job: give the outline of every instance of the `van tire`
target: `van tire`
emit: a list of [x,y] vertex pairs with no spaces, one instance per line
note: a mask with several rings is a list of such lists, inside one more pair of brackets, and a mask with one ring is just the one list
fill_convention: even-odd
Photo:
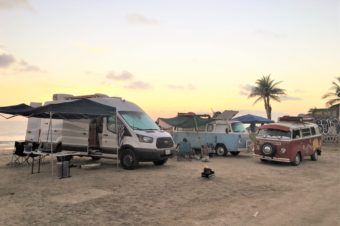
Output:
[[232,154],[230,155],[237,156],[238,156],[240,152],[238,151],[234,152],[229,152]]
[[[261,148],[261,151],[262,155],[272,157],[274,157],[276,153],[276,148],[270,143],[264,143]],[[269,148],[269,152],[267,152],[266,148]]]
[[313,161],[317,161],[318,159],[318,154],[316,150],[311,156],[311,160]]
[[296,156],[295,157],[293,162],[291,162],[292,165],[297,166],[302,162],[302,158],[300,152],[297,152]]
[[217,145],[215,149],[217,157],[218,156],[226,156],[228,152],[225,146],[223,145]]
[[166,163],[168,159],[164,159],[164,160],[153,161],[154,165],[156,166],[160,166],[165,164]]
[[120,163],[123,169],[130,170],[131,170],[135,169],[138,165],[138,160],[133,150],[129,149],[124,149],[120,155]]

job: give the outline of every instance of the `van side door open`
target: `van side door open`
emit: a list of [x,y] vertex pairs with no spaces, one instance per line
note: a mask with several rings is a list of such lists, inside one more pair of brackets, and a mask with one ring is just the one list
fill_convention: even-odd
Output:
[[116,153],[118,146],[117,140],[116,115],[111,115],[113,116],[105,117],[103,120],[103,131],[101,137],[101,148],[104,154],[105,153]]

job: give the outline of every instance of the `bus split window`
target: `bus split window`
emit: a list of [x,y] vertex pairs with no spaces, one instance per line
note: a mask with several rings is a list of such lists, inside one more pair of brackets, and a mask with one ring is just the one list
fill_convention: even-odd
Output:
[[301,137],[300,132],[300,130],[293,130],[293,139],[299,139]]
[[311,127],[311,133],[312,135],[316,135],[316,131],[314,127]]
[[306,137],[311,135],[311,133],[310,128],[306,128],[301,130],[303,138],[304,137]]
[[243,133],[247,131],[245,129],[243,123],[239,122],[235,122],[231,124],[232,130],[233,132],[238,133]]
[[208,132],[212,132],[213,130],[213,125],[212,124],[208,124],[207,126],[207,130]]

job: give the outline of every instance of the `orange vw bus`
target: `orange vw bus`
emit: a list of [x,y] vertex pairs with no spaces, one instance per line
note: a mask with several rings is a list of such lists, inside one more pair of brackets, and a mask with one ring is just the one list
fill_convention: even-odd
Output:
[[254,148],[254,155],[263,161],[275,161],[291,163],[293,165],[298,165],[301,163],[305,156],[309,156],[314,162],[318,159],[318,155],[321,155],[321,150],[322,142],[320,133],[317,125],[313,123],[303,121],[301,117],[290,117],[287,116],[280,118],[278,123],[274,123],[261,126],[256,136]]

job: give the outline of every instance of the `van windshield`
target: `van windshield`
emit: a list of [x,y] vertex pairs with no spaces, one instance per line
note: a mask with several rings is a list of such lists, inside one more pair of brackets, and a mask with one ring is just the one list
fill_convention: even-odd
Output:
[[120,111],[119,113],[128,125],[134,130],[159,130],[159,128],[156,124],[148,115],[143,112],[124,111]]
[[281,130],[277,129],[266,128],[264,129],[260,129],[258,133],[258,136],[266,137],[270,137],[284,139],[290,139],[291,137],[291,132]]
[[243,123],[239,122],[235,122],[231,124],[232,130],[233,132],[240,133],[246,132],[246,131],[244,127]]

